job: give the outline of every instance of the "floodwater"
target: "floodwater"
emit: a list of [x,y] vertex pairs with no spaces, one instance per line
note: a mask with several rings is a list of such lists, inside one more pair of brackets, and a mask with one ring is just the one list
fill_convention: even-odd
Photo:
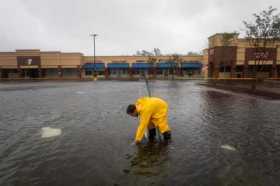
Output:
[[222,186],[226,185],[243,186],[275,186],[280,184],[280,101],[274,100],[269,100],[244,94],[238,94],[201,86],[192,81],[154,81],[150,83],[152,95],[164,98],[169,104],[169,118],[172,131],[172,142],[167,146],[160,143],[152,144],[143,144],[139,147],[131,145],[137,125],[137,119],[127,116],[125,112],[128,104],[133,102],[139,97],[147,94],[144,82],[95,81],[97,82],[56,82],[10,83],[0,84],[0,186],[49,186],[138,185],[163,185]]

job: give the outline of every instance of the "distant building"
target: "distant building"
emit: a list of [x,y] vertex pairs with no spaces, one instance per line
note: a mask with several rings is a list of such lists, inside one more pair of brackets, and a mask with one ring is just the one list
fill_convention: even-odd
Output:
[[[232,36],[229,40],[226,36],[228,34],[218,33],[208,38],[209,44],[209,48],[205,52],[205,60],[209,62],[206,64],[208,72],[208,76],[212,78],[246,78],[255,77],[256,75],[261,76],[267,78],[280,78],[280,42],[278,41],[274,43],[269,43],[265,50],[258,48],[253,47],[247,39],[238,37],[238,34],[232,34]],[[260,70],[256,70],[257,67]]]
[[45,79],[83,79],[92,78],[93,72],[97,73],[99,77],[106,79],[138,78],[144,74],[151,78],[168,78],[172,76],[185,77],[202,77],[202,68],[205,63],[203,61],[204,57],[202,55],[186,56],[180,56],[177,61],[173,60],[172,56],[153,56],[153,61],[147,56],[96,56],[96,63],[93,62],[93,56],[85,56],[81,53],[65,53],[57,51],[41,51],[37,49],[31,50],[17,50],[14,52],[0,52],[0,79],[18,79],[16,78],[24,79],[38,78]]

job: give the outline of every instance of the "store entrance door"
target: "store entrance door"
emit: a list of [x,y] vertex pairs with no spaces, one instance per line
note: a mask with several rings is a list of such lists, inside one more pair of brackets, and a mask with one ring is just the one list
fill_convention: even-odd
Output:
[[28,78],[26,79],[35,78],[39,78],[39,70],[37,69],[23,69],[22,72],[23,78]]

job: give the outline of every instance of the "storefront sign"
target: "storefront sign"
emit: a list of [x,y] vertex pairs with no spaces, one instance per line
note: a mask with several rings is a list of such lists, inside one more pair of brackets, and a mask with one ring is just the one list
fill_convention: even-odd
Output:
[[18,56],[17,58],[17,62],[19,66],[36,66],[34,65],[38,66],[42,63],[41,62],[40,56]]
[[269,59],[269,52],[267,51],[263,52],[254,52],[255,59],[260,59],[265,60]]

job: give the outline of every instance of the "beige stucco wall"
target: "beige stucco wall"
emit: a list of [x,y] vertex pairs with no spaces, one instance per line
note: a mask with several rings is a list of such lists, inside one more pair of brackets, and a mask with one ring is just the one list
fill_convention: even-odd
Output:
[[[218,33],[213,35],[208,38],[208,44],[209,48],[217,47],[221,46],[225,46],[224,34],[222,33]],[[238,34],[237,34],[234,36],[226,42],[226,45],[229,46],[235,46],[238,42]]]
[[4,53],[0,53],[0,64],[1,68],[9,68],[7,67],[17,68],[17,59],[15,53],[9,52],[2,52]]
[[[237,64],[242,65],[244,64],[245,60],[245,49],[248,48],[252,48],[253,46],[247,41],[243,39],[240,39],[238,43],[237,56]],[[272,48],[277,47],[277,64],[280,64],[280,47],[279,42],[277,42],[273,44],[269,44],[266,46]]]
[[61,53],[60,56],[60,66],[61,64],[63,68],[73,68],[71,67],[77,68],[78,65],[81,65],[82,61],[82,54],[80,53]]
[[[57,68],[59,65],[63,68],[76,68],[80,65],[87,63],[93,63],[93,56],[84,56],[80,53],[62,53],[58,51],[40,52],[40,50],[16,50],[16,52],[0,52],[0,66],[11,65],[17,66],[17,56],[40,56],[41,60],[41,68]],[[120,62],[134,63],[138,61],[148,61],[150,57],[144,56],[97,56],[95,61],[101,61],[105,63]],[[184,56],[179,56],[181,61],[198,61],[206,63],[208,61],[205,55],[186,55]],[[157,63],[161,60],[172,60],[173,56],[153,56],[156,60]]]
[[203,55],[202,64],[203,62],[202,73],[205,78],[209,77],[208,76],[208,49],[204,49],[203,51]]
[[237,51],[237,60],[236,58],[237,62],[237,65],[243,65],[245,62],[245,48],[241,46],[238,46]]
[[[236,38],[238,37],[234,38],[230,44],[230,46],[237,46],[237,65],[243,65],[245,61],[245,49],[254,47],[249,41],[243,38]],[[219,34],[219,33],[209,37],[208,40],[209,48],[211,48],[219,46],[224,46],[223,43],[222,38],[222,34]],[[267,43],[266,46],[266,47],[273,48],[277,47],[277,64],[280,64],[280,41],[276,41],[278,42],[271,43]]]
[[[148,61],[149,57],[145,56],[96,56],[96,61],[101,61],[105,63],[120,62],[121,62],[134,63],[138,61]],[[201,61],[201,63],[203,59],[203,55],[199,55],[197,56],[181,56],[179,57],[183,60],[181,61]],[[83,64],[88,63],[92,63],[93,61],[93,56],[84,56],[83,59]],[[154,56],[152,57],[157,59],[157,62],[161,60],[168,60],[173,58],[170,56]]]
[[30,50],[16,50],[16,55],[19,56],[40,56],[40,50],[38,49],[32,49]]
[[203,52],[202,61],[203,65],[208,65],[208,49],[204,49]]
[[[251,48],[253,48],[254,47],[252,43],[248,42],[250,41],[242,38],[240,38],[237,43],[238,47]],[[268,48],[273,48],[280,44],[280,42],[277,42],[273,43],[266,43],[265,47],[266,46]],[[260,46],[262,46],[261,44]]]
[[41,64],[42,68],[57,68],[58,65],[60,65],[60,52],[44,52],[46,53],[41,53]]
[[214,35],[208,38],[208,42],[209,48],[212,48],[218,46],[222,46],[223,44],[222,43],[222,39],[221,35],[216,35],[218,34]]
[[280,64],[280,45],[278,45],[277,48],[277,64]]

